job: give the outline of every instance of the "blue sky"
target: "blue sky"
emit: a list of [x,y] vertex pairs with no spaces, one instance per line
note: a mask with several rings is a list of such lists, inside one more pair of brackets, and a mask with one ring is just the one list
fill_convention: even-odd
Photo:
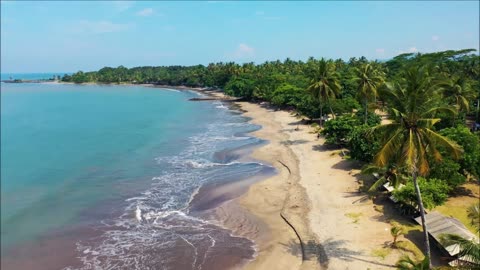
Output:
[[216,1],[194,2],[127,2],[113,1],[49,2],[5,1],[1,0],[1,68],[2,73],[15,72],[64,72],[96,70],[105,66],[183,65],[206,64],[210,62],[228,61],[261,63],[267,60],[285,59],[306,60],[309,56],[347,59],[364,55],[370,59],[387,59],[403,52],[428,52],[451,49],[479,48],[479,1],[459,2],[438,1],[375,2],[285,2],[226,2]]

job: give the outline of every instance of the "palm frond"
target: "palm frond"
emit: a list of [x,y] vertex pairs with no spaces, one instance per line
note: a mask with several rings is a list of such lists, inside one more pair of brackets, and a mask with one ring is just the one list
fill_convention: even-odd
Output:
[[448,153],[455,159],[459,159],[462,153],[463,153],[463,149],[456,143],[445,137],[435,132],[430,129],[426,128],[424,130],[427,136],[424,137],[429,138],[430,143],[429,147],[436,147],[441,146],[447,149],[447,153]]
[[440,241],[444,246],[458,245],[460,251],[457,256],[460,258],[464,257],[467,261],[476,264],[480,266],[480,244],[475,242],[476,241],[466,239],[458,235],[452,234],[444,234],[440,236]]

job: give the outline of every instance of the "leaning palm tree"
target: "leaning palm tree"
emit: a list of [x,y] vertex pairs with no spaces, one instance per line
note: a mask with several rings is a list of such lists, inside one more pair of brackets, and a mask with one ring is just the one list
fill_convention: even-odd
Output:
[[322,59],[317,62],[309,62],[312,63],[311,82],[310,87],[309,85],[308,90],[312,95],[315,99],[319,101],[320,113],[320,125],[322,125],[322,119],[323,113],[322,106],[324,102],[328,104],[333,117],[335,117],[332,109],[330,105],[330,99],[334,99],[335,97],[339,95],[341,87],[339,82],[338,75],[335,69],[335,64],[330,60],[326,60],[322,58]]
[[425,176],[429,170],[429,156],[441,161],[442,156],[436,147],[441,146],[455,158],[459,158],[461,150],[458,145],[435,132],[431,127],[441,119],[434,118],[435,113],[442,111],[455,113],[455,110],[447,106],[437,106],[440,95],[438,85],[425,68],[414,67],[406,70],[401,83],[388,85],[388,90],[383,93],[389,104],[389,116],[391,123],[374,127],[371,132],[379,132],[383,141],[380,149],[373,161],[378,166],[386,166],[393,162],[406,169],[411,176],[415,188],[425,241],[425,251],[427,260],[430,261],[430,248],[425,220],[425,212],[417,179],[418,176]]
[[358,85],[358,94],[364,102],[365,112],[364,118],[365,124],[367,123],[368,111],[368,102],[371,98],[375,99],[377,95],[377,90],[384,82],[384,76],[383,72],[379,71],[380,70],[374,68],[370,63],[366,63],[359,67],[360,68],[355,68],[356,77],[355,80]]

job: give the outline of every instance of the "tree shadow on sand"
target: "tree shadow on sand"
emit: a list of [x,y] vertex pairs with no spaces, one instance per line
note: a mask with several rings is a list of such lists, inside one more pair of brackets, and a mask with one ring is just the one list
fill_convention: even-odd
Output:
[[334,145],[318,144],[312,146],[312,150],[322,152],[326,151],[339,150],[340,148]]
[[280,143],[283,145],[293,145],[304,144],[310,142],[307,140],[300,139],[298,140],[289,140],[281,141]]
[[[365,257],[365,254],[359,251],[349,249],[343,246],[348,242],[344,240],[335,240],[331,238],[328,238],[321,244],[315,241],[309,241],[305,244],[304,242],[305,260],[316,260],[321,265],[322,269],[328,269],[329,262],[330,258],[335,258],[341,261],[345,261],[349,262],[360,261],[382,266],[389,267],[393,267],[393,265],[385,264],[359,257],[360,256]],[[295,256],[302,256],[301,246],[295,241],[291,241],[287,244],[283,244],[288,252]]]

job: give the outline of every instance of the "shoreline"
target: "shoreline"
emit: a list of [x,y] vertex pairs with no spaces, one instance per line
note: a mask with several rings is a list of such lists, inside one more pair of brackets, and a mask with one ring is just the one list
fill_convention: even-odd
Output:
[[278,171],[275,175],[255,181],[245,180],[248,184],[245,191],[239,196],[225,202],[215,208],[215,214],[223,225],[237,235],[254,241],[256,252],[253,259],[234,267],[233,269],[286,269],[392,269],[401,254],[394,251],[386,257],[379,257],[373,254],[391,240],[389,219],[375,210],[373,201],[366,199],[365,194],[359,191],[361,185],[358,179],[359,170],[354,162],[345,160],[338,154],[338,150],[332,150],[325,147],[323,138],[317,139],[310,126],[304,124],[286,111],[269,108],[268,105],[234,100],[219,90],[178,86],[143,84],[106,84],[110,85],[129,85],[197,92],[220,101],[231,101],[232,105],[238,107],[244,116],[251,118],[250,123],[261,125],[260,129],[249,134],[269,142],[253,149],[246,157],[271,164]]
[[262,160],[274,166],[278,173],[271,177],[251,185],[246,193],[234,201],[264,224],[268,232],[263,235],[259,233],[253,240],[257,244],[258,252],[256,258],[245,265],[242,269],[393,269],[401,253],[393,250],[386,256],[379,256],[375,253],[386,246],[391,240],[389,218],[375,210],[375,204],[360,191],[358,163],[344,159],[338,154],[339,150],[325,148],[323,138],[317,139],[310,126],[302,123],[287,111],[272,109],[265,105],[246,102],[235,102],[244,112],[244,116],[250,117],[253,124],[262,125],[261,129],[251,133],[256,137],[268,140],[268,144],[256,148],[250,156],[256,159]]
[[[260,125],[261,129],[248,133],[254,136],[268,141],[268,143],[254,147],[247,157],[266,162],[276,168],[278,174],[255,181],[240,181],[246,191],[216,207],[214,215],[221,217],[219,221],[237,235],[253,240],[255,244],[255,257],[240,264],[233,269],[392,269],[398,257],[394,254],[385,258],[378,258],[372,254],[390,240],[390,226],[384,215],[374,210],[374,204],[369,200],[364,200],[365,195],[358,191],[360,186],[355,174],[353,162],[342,159],[335,150],[329,150],[323,146],[323,138],[318,140],[315,134],[310,133],[311,127],[303,124],[288,112],[270,108],[263,103],[259,104],[234,100],[231,104],[239,107],[244,116],[251,118],[250,123]],[[90,83],[85,85],[139,86],[180,90],[194,91],[222,101],[228,100],[223,92],[204,88],[196,88],[140,84],[106,84]],[[53,84],[74,84],[65,82],[53,82]],[[359,216],[357,221],[351,219],[355,214]]]

